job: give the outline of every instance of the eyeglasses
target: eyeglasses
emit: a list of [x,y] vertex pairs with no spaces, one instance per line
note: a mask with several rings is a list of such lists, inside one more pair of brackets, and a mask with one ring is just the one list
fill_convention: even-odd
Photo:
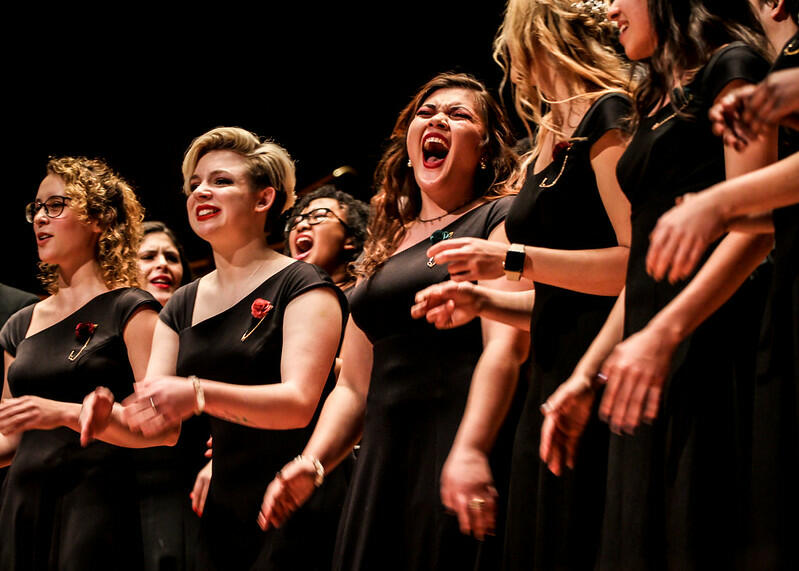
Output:
[[26,220],[31,224],[41,208],[44,208],[46,216],[50,218],[58,218],[62,213],[67,201],[72,199],[69,197],[56,195],[50,197],[44,202],[37,200],[26,205],[25,210],[25,214]]
[[344,226],[349,231],[350,227],[337,215],[330,208],[321,207],[304,214],[295,215],[288,219],[285,229],[286,233],[292,230],[303,220],[307,220],[309,225],[316,225],[331,219],[331,216]]

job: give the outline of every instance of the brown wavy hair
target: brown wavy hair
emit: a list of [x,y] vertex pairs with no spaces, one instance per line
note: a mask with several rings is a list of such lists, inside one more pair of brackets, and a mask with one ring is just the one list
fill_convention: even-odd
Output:
[[[96,245],[95,258],[100,267],[103,280],[108,288],[139,286],[139,272],[137,257],[138,248],[143,235],[142,224],[144,212],[131,186],[103,160],[81,157],[50,158],[46,168],[47,173],[61,177],[65,185],[65,195],[71,199],[68,207],[77,213],[79,219],[86,223],[97,223],[101,231]],[[58,290],[58,265],[39,262],[40,279],[47,292],[54,295]]]
[[409,157],[406,146],[406,138],[409,127],[417,112],[426,99],[436,91],[448,88],[462,88],[476,93],[477,111],[483,124],[485,133],[482,143],[483,155],[487,168],[476,170],[475,188],[482,189],[481,195],[488,200],[511,194],[505,183],[516,167],[518,158],[512,147],[513,141],[508,123],[500,106],[482,83],[471,75],[459,73],[443,73],[434,77],[423,86],[400,113],[375,172],[374,184],[378,191],[371,201],[373,215],[370,222],[362,259],[356,270],[359,276],[368,277],[388,259],[404,236],[409,224],[417,218],[421,207],[421,192],[415,179],[413,168],[408,166]]
[[578,4],[572,0],[508,0],[504,18],[494,41],[494,59],[503,71],[502,90],[511,76],[511,62],[520,75],[518,83],[512,87],[514,106],[533,144],[531,150],[524,158],[524,163],[510,183],[517,187],[521,185],[528,164],[539,155],[543,133],[548,131],[564,137],[562,119],[554,115],[549,104],[553,103],[541,89],[540,81],[533,81],[529,74],[538,60],[549,59],[549,67],[564,82],[571,99],[585,99],[591,102],[607,92],[628,93],[631,79],[630,66],[619,52],[616,26],[607,19],[606,4]]

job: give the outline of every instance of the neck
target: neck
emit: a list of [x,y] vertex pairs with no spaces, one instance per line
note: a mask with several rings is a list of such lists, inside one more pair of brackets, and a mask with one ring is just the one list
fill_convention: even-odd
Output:
[[426,220],[442,218],[445,216],[458,214],[462,208],[475,199],[473,183],[469,188],[464,191],[458,192],[444,192],[436,193],[421,191],[421,198],[422,204],[417,218],[422,221]]
[[249,280],[253,276],[253,271],[279,256],[279,255],[266,245],[265,239],[262,237],[254,239],[249,242],[230,249],[214,248],[213,253],[217,279],[220,285],[230,285]]
[[75,265],[59,265],[58,276],[58,291],[56,295],[61,302],[71,307],[76,306],[81,306],[94,297],[109,290],[102,277],[102,273],[99,265],[94,258]]

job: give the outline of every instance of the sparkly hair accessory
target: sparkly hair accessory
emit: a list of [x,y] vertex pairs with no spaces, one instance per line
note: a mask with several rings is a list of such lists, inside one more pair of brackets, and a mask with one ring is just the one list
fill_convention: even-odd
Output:
[[605,14],[608,6],[604,0],[585,0],[580,2],[573,2],[571,5],[575,10],[580,11],[587,15],[596,16]]

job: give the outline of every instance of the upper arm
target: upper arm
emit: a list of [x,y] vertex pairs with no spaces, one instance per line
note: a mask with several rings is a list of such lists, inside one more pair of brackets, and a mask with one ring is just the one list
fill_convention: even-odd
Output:
[[591,146],[590,158],[600,196],[617,238],[618,246],[629,246],[631,241],[631,223],[630,218],[631,210],[630,203],[620,187],[616,173],[616,167],[619,160],[626,148],[626,142],[622,132],[616,128],[608,131]]
[[156,311],[146,307],[142,307],[135,312],[124,326],[123,336],[134,377],[138,381],[144,378],[150,356],[154,328],[158,319]]
[[296,383],[317,401],[333,365],[341,336],[342,322],[342,311],[335,293],[327,287],[317,287],[298,296],[291,301],[286,308],[283,324],[283,343],[281,357],[281,378],[283,383]]
[[155,325],[152,337],[152,343],[149,360],[146,371],[146,377],[156,376],[173,375],[176,373],[177,360],[179,347],[179,334],[159,319],[157,319]]
[[[778,157],[778,131],[776,126],[771,126],[764,135],[757,139],[750,141],[742,151],[736,151],[732,146],[724,145],[724,151],[726,178],[729,179],[766,166],[777,161]],[[741,80],[736,80],[727,84],[716,97],[714,103],[718,103],[723,97],[733,90],[750,83]]]
[[16,359],[6,351],[4,351],[4,378],[5,380],[2,391],[2,401],[13,397],[10,391],[8,380],[8,372],[11,365],[14,361]]
[[346,386],[365,400],[369,390],[373,359],[373,346],[364,332],[355,324],[354,320],[350,317],[347,324],[341,351],[342,366],[337,385]]

